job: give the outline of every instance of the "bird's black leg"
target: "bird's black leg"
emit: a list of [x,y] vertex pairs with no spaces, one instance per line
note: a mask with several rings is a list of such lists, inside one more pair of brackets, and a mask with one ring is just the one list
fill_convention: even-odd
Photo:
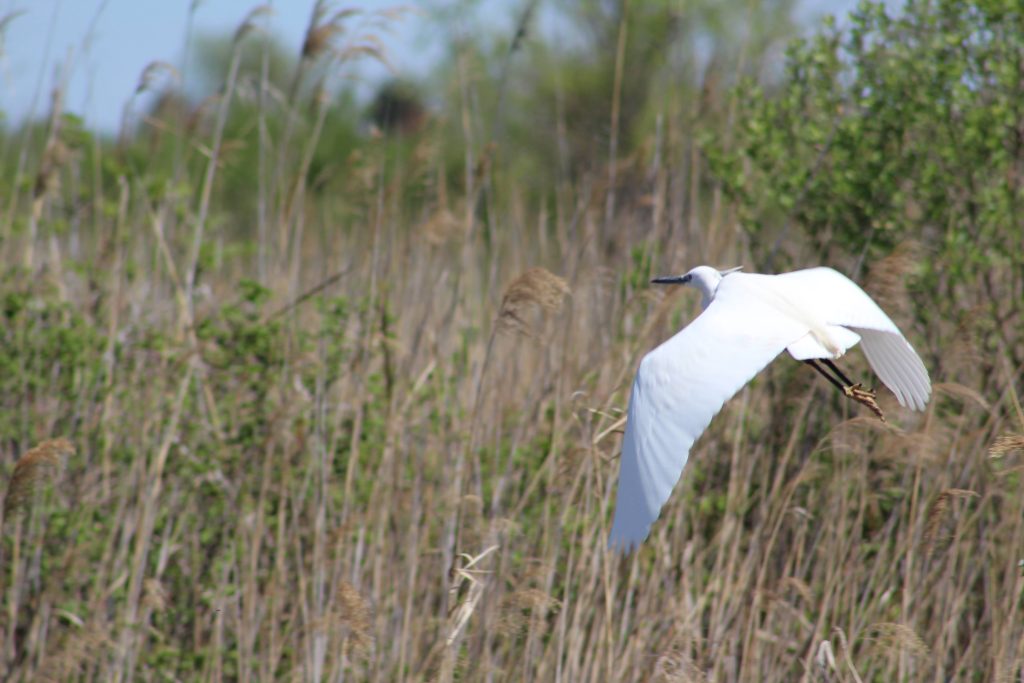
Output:
[[829,359],[820,359],[834,375],[829,373],[817,363],[815,359],[808,359],[803,361],[811,366],[846,396],[866,406],[885,423],[885,417],[876,401],[876,395],[874,391],[863,389],[861,383],[854,383]]
[[829,373],[817,363],[815,359],[808,359],[803,361],[806,364],[813,368],[838,389],[845,394],[845,387],[851,384],[847,378],[843,377],[845,384]]
[[828,368],[843,382],[844,386],[853,386],[854,384],[838,367],[831,359],[824,358],[820,361]]

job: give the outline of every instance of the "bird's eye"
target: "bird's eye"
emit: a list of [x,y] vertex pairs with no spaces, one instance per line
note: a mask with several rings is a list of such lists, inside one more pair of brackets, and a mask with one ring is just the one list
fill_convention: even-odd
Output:
[[690,282],[691,278],[691,274],[686,274],[688,275],[683,276],[682,281],[683,284]]

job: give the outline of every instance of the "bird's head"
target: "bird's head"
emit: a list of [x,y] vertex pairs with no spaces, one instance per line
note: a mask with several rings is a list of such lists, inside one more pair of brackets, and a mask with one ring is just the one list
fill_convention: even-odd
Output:
[[706,308],[714,298],[715,293],[722,279],[727,275],[743,268],[740,266],[721,271],[709,266],[697,266],[683,275],[654,278],[651,282],[661,284],[679,284],[692,286],[700,291],[702,296],[702,307]]

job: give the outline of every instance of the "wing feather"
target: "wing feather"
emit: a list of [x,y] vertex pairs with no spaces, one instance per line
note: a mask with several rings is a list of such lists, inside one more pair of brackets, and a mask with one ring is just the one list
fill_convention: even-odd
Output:
[[923,410],[931,395],[931,387],[927,369],[908,341],[900,335],[863,328],[854,328],[862,337],[864,353],[872,367],[882,380],[893,392],[901,404],[919,410]]
[[849,278],[830,268],[820,267],[785,273],[775,277],[792,300],[797,301],[802,309],[810,311],[828,323],[849,328],[861,336],[861,344],[868,362],[882,381],[896,396],[901,405],[922,411],[931,394],[930,378],[921,359],[896,325],[871,297]]
[[879,340],[875,343],[867,342],[862,347],[870,365],[885,385],[891,389],[901,405],[906,405],[908,395],[903,389],[905,381],[901,376],[894,360],[885,349],[884,340]]
[[787,297],[797,303],[800,307],[829,323],[854,328],[858,327],[900,334],[898,327],[868,294],[849,278],[833,269],[825,267],[817,267],[777,275],[772,278],[786,293]]
[[777,315],[767,307],[737,297],[717,296],[707,309],[688,326],[645,356],[640,365],[632,388],[622,449],[615,513],[609,543],[611,547],[629,551],[644,540],[684,469],[690,448],[724,404],[789,344],[808,332],[805,326]]

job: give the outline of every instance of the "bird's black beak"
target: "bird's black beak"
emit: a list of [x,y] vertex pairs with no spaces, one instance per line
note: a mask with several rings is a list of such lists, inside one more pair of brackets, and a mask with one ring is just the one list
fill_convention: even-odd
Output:
[[660,284],[685,284],[684,276],[664,276],[662,277],[658,277],[651,280],[651,283]]

